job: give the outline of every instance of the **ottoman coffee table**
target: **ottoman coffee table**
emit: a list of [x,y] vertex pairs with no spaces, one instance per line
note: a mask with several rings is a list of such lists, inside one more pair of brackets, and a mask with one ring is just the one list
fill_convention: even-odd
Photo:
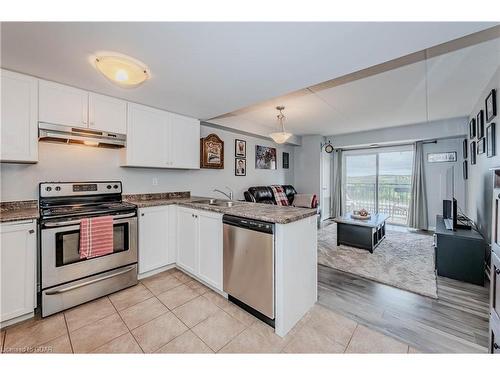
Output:
[[334,220],[337,224],[337,246],[342,244],[359,248],[365,249],[373,253],[374,250],[385,237],[385,223],[389,216],[386,214],[372,214],[370,219],[365,220],[352,218],[350,212],[340,217],[335,218]]

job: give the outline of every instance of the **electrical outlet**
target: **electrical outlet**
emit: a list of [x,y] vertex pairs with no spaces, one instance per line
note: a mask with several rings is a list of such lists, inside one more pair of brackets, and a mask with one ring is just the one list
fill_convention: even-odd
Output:
[[152,185],[155,186],[159,185],[158,184],[158,179],[157,177],[153,177],[152,181]]

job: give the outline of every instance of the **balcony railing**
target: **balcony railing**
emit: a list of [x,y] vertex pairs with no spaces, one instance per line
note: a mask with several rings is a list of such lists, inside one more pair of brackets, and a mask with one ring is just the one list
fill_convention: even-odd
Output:
[[[378,200],[378,212],[389,215],[388,222],[393,224],[406,225],[410,200],[411,188],[410,184],[399,184],[379,183]],[[375,183],[347,183],[345,189],[345,206],[346,212],[354,210],[358,210],[363,208],[372,213],[376,212],[375,191],[376,187]]]

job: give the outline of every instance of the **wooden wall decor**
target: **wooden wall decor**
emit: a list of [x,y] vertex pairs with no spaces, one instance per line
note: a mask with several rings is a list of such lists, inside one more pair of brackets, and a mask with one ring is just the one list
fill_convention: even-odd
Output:
[[217,135],[212,133],[206,137],[200,139],[200,168],[217,169],[224,169],[224,143]]

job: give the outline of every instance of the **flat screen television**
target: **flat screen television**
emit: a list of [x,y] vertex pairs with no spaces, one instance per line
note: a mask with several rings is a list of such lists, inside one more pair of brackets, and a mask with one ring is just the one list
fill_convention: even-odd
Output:
[[446,172],[446,198],[443,202],[443,217],[445,221],[445,225],[447,229],[451,230],[455,230],[458,228],[467,229],[472,228],[468,225],[458,224],[458,208],[457,201],[455,197],[454,172],[454,168],[452,165]]

